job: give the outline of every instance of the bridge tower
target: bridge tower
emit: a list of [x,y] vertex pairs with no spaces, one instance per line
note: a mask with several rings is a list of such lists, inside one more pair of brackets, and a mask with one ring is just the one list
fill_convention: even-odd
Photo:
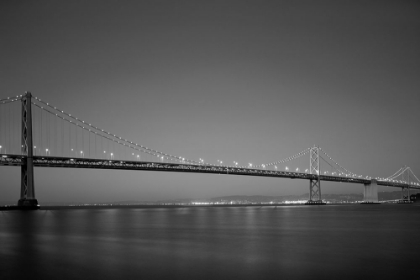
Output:
[[410,202],[410,187],[409,189],[410,183],[410,167],[405,167],[405,168],[402,174],[401,174],[403,183],[404,182],[406,182],[407,186],[406,188],[404,187],[402,187],[401,192],[401,198],[400,202],[405,203]]
[[310,174],[315,175],[315,178],[311,179],[310,180],[309,199],[307,203],[305,204],[310,205],[316,204],[314,205],[326,204],[322,202],[321,193],[320,178],[320,174],[319,147],[315,146],[310,149]]
[[35,209],[39,208],[38,202],[35,197],[34,180],[33,153],[32,125],[32,121],[31,100],[32,96],[30,92],[25,92],[25,95],[21,98],[22,104],[22,120],[21,151],[22,155],[27,156],[22,158],[21,175],[21,193],[20,198],[18,202],[18,207],[28,209],[35,208]]

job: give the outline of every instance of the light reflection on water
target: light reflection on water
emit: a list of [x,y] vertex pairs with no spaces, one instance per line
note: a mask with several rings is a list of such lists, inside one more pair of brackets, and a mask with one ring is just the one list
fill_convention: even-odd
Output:
[[420,226],[420,207],[411,205],[356,205],[352,206],[313,206],[202,208],[152,209],[42,210],[31,212],[0,212],[0,279],[16,279],[28,274],[34,279],[78,279],[155,278],[212,279],[216,278],[253,279],[300,279],[309,278],[320,279],[389,278],[415,275],[415,266],[409,265],[417,260],[420,252],[419,232]]

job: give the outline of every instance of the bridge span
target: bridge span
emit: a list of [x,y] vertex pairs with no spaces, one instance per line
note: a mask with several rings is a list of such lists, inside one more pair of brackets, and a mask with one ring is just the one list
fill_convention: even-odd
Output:
[[[345,176],[339,176],[321,175],[298,172],[269,170],[228,166],[223,166],[204,164],[193,164],[173,163],[142,161],[114,160],[87,158],[75,158],[47,156],[33,156],[33,163],[34,167],[71,168],[98,169],[133,170],[144,171],[180,172],[189,173],[216,174],[265,177],[313,180],[319,180],[332,182],[349,183],[368,185],[375,181],[377,185],[391,187],[416,189],[420,191],[420,186],[416,185],[410,185],[406,183],[400,182],[385,181],[373,179],[356,178]],[[0,166],[22,166],[28,157],[21,155],[12,155],[0,154]]]
[[[274,162],[257,165],[240,166],[234,160],[234,165],[223,165],[221,160],[217,165],[206,163],[201,158],[197,161],[164,153],[133,142],[101,129],[70,114],[26,92],[25,94],[11,98],[0,99],[0,116],[6,116],[7,120],[0,122],[0,135],[8,136],[0,139],[0,166],[13,166],[21,168],[21,195],[17,206],[31,208],[38,207],[38,202],[35,197],[34,176],[34,167],[108,169],[142,171],[180,172],[189,173],[235,175],[309,180],[309,197],[308,204],[326,204],[322,201],[321,192],[321,181],[364,184],[364,203],[378,203],[378,186],[394,187],[401,188],[403,201],[409,201],[410,195],[410,189],[420,190],[420,181],[407,165],[388,178],[373,178],[355,174],[341,166],[319,147],[315,146],[306,149],[294,155]],[[298,167],[295,172],[289,171],[287,167],[285,171],[279,170],[278,165],[300,158],[309,153],[309,168],[300,173]],[[12,123],[17,117],[7,116],[14,110],[10,110],[10,104],[16,104],[21,101],[20,112],[21,117],[20,126]],[[321,172],[321,161],[328,165],[331,171]],[[1,111],[4,106],[9,106],[5,115]],[[20,137],[21,143],[15,140]],[[147,156],[151,160],[143,160]]]

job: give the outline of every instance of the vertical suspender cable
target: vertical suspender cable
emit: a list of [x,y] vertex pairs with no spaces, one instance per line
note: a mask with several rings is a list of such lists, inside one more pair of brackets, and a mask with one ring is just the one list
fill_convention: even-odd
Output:
[[55,156],[58,156],[57,144],[58,140],[57,133],[58,130],[56,126],[56,118],[53,114],[52,118],[53,117],[54,133],[54,146],[55,146],[54,148]]
[[[34,145],[38,148],[41,143],[41,139],[40,128],[41,124],[40,126],[41,121],[40,123],[39,119],[39,113],[38,113],[36,117],[37,127],[36,126],[37,134],[36,132],[37,140],[38,138],[36,145]],[[35,112],[40,112],[39,111],[37,107],[33,107],[36,108]],[[35,155],[36,153],[36,147],[35,149]]]
[[[14,138],[14,127],[13,123],[14,119],[14,112],[13,108],[11,108],[10,121],[11,128],[11,132],[10,136],[11,138],[10,149],[10,153],[14,154],[15,153],[15,149],[14,144],[15,143]],[[13,104],[8,105],[11,107],[12,105]]]
[[[4,145],[2,140],[3,136],[2,128],[3,128],[2,122],[3,122],[2,112],[2,108],[3,106],[1,105],[5,103],[0,103],[0,146],[2,146],[2,143]],[[2,152],[2,148],[0,148],[0,155]]]
[[61,156],[64,157],[64,129],[63,131],[64,126],[63,119],[61,119],[60,121],[61,125],[60,123],[61,127],[61,147],[62,153],[61,151]]
[[51,113],[48,110],[49,120],[49,153],[48,153],[50,156],[51,150],[53,147],[54,135],[54,131],[52,125],[52,121],[53,117]]
[[48,111],[46,111],[46,116],[47,120],[46,118],[47,128],[47,148],[45,149],[50,149],[50,117],[48,113]]
[[[14,108],[11,108],[11,112],[9,111],[10,135],[9,133],[10,143],[10,152],[8,153],[14,154],[15,152],[15,146],[16,142],[15,141],[15,137],[16,131],[14,123],[14,117],[15,113],[13,109]],[[10,106],[9,109],[10,111]]]
[[97,151],[96,147],[97,141],[97,134],[95,131],[94,144],[94,157],[98,158],[100,157],[97,157]]
[[[3,117],[2,108],[4,107],[1,105],[5,103],[0,103],[0,146],[4,145],[3,140],[3,134],[4,134],[2,130],[3,128]],[[2,153],[2,148],[0,148],[0,153]]]
[[7,146],[9,147],[9,154],[11,150],[11,139],[10,128],[11,130],[10,125],[10,104],[8,107],[8,135],[9,141],[7,142],[9,142]]
[[70,127],[71,123],[70,122],[67,124],[69,128],[69,148],[68,152],[70,155],[71,158],[71,136],[70,138],[71,132],[71,125]]
[[52,132],[51,125],[51,115],[47,110],[48,120],[48,150],[50,154],[51,150],[52,142],[53,140],[52,141],[51,130]]
[[[14,114],[13,113],[13,108],[10,109],[11,110],[10,117],[10,140],[11,138],[10,145],[10,153],[13,154],[14,154],[14,144],[13,146],[14,140],[14,133],[13,118]],[[12,106],[13,105],[9,105],[9,108]]]
[[3,113],[4,115],[2,108],[5,106],[1,106],[5,104],[6,103],[1,103],[0,106],[0,145],[2,146],[1,151],[1,153],[4,153],[4,147],[5,143],[4,140],[4,136],[6,132],[4,131],[5,129],[4,121]]
[[45,117],[46,115],[45,122],[46,133],[45,136],[46,134],[45,143],[45,147],[43,148],[47,149],[49,145],[49,136],[48,131],[49,133],[48,126],[48,114],[45,110]]
[[41,108],[41,142],[39,144],[40,152],[40,156],[42,152],[42,147],[43,149],[42,145],[44,142],[44,135],[42,127],[42,123],[44,120],[43,121],[44,117],[43,119],[44,113],[44,112]]
[[39,116],[42,112],[41,113],[41,109],[38,108],[37,111],[39,112],[37,120],[38,120],[38,138],[37,149],[39,149],[39,146],[40,148],[42,141],[41,143],[42,127],[42,121]]

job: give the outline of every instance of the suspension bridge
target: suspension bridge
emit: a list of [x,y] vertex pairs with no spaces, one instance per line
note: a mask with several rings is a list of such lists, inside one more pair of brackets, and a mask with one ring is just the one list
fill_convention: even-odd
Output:
[[[0,166],[21,166],[21,192],[17,207],[24,208],[39,208],[38,202],[35,195],[34,172],[35,167],[86,168],[196,173],[286,178],[293,179],[304,179],[309,181],[309,196],[307,204],[314,205],[323,204],[321,193],[321,181],[352,183],[364,185],[364,203],[378,203],[378,186],[396,187],[401,188],[402,202],[410,202],[410,189],[420,190],[420,181],[412,171],[410,167],[403,167],[389,177],[377,178],[355,174],[340,165],[321,148],[315,145],[291,156],[273,162],[254,165],[250,163],[244,166],[234,161],[232,165],[227,165],[220,161],[216,164],[205,163],[203,159],[193,160],[149,148],[109,132],[60,109],[53,105],[32,95],[29,91],[22,95],[0,99]],[[307,169],[302,170],[291,170],[287,167],[280,171],[280,165],[309,156]],[[325,171],[321,171],[321,164],[326,166]]]

